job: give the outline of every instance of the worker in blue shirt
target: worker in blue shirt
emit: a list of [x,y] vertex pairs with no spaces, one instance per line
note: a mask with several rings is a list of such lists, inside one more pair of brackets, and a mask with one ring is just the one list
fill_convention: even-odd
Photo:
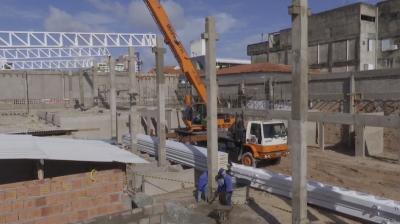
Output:
[[199,178],[197,189],[197,195],[196,200],[198,204],[202,199],[202,197],[205,201],[207,197],[207,193],[208,177],[208,171],[204,171]]
[[232,177],[228,174],[227,174],[225,169],[221,168],[218,173],[217,179],[218,187],[216,192],[212,201],[218,196],[221,204],[224,205],[228,206],[232,206],[232,202],[231,200],[233,192],[233,190]]

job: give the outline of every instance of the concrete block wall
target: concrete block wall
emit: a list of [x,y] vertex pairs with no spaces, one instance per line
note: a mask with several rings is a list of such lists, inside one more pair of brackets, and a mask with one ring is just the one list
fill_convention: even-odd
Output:
[[10,223],[17,224],[21,223],[42,224],[59,224],[72,223],[110,214],[124,211],[129,209],[129,206],[124,203],[124,198],[125,172],[119,169],[99,171],[94,174],[88,173],[82,173],[39,180],[26,181],[0,185],[0,224]]

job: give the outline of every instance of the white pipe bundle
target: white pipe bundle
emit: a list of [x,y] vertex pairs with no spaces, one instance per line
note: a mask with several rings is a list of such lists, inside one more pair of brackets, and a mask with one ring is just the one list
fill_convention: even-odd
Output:
[[[308,195],[308,203],[311,204],[362,219],[377,223],[400,223],[400,202],[383,198],[334,186],[328,185],[313,181],[309,181],[307,185]],[[237,178],[247,180],[251,186],[263,190],[279,195],[290,198],[291,196],[292,184],[292,180],[291,176],[271,172],[264,169],[259,169],[232,163],[231,170],[231,174]]]
[[[166,149],[166,155],[168,160],[184,165],[195,168],[202,171],[207,170],[207,149],[205,148],[182,143],[170,140],[167,140],[165,145]],[[148,135],[138,134],[137,137],[137,147],[139,151],[145,152],[151,155],[156,155],[157,151],[158,138],[149,136]],[[218,162],[220,168],[227,168],[228,164],[228,154],[223,152],[218,152]],[[124,137],[124,143],[129,146],[130,143],[130,135]]]

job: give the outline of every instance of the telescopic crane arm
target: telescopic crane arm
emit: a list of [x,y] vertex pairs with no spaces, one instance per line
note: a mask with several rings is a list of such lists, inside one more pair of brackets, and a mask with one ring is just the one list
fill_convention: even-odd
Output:
[[183,45],[179,40],[175,31],[164,8],[162,6],[159,0],[144,0],[159,28],[163,34],[165,41],[169,46],[180,66],[183,72],[189,81],[194,87],[196,89],[201,101],[207,104],[207,93],[206,88],[202,81],[199,73],[193,64]]

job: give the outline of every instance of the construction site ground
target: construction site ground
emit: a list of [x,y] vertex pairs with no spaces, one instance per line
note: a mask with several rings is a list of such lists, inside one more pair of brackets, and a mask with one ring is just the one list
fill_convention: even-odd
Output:
[[[232,209],[229,213],[228,219],[226,223],[235,224],[251,223],[256,224],[268,224],[291,223],[291,218],[292,214],[291,209],[290,200],[258,190],[250,189],[249,194],[249,199],[247,203],[242,205],[234,205]],[[212,204],[204,203],[196,204],[193,195],[194,188],[189,189],[185,189],[166,194],[155,196],[155,201],[167,204],[166,205],[168,223],[184,223],[209,224],[218,223],[218,216],[216,212],[219,206],[217,201]],[[345,224],[362,223],[361,221],[355,220],[320,208],[308,206],[308,217],[311,223],[322,223],[326,224],[341,223]]]
[[[318,181],[324,183],[342,187],[394,200],[400,201],[399,186],[400,188],[400,166],[396,160],[385,157],[374,157],[358,158],[339,152],[333,150],[329,150],[322,151],[318,148],[314,147],[308,147],[308,179]],[[265,166],[263,168],[289,175],[291,175],[291,155],[285,158],[282,158],[281,163],[277,165]]]

